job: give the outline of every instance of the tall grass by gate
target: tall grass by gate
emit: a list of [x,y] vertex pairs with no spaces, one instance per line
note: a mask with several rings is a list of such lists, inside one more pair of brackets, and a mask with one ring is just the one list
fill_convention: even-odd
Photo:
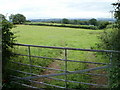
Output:
[[[76,60],[71,60],[69,57],[70,52],[75,51],[80,51],[76,53],[91,52],[95,54],[93,55],[97,55],[94,53],[102,53],[100,52],[106,53],[110,56],[111,56],[109,59],[111,61],[112,54],[115,53],[120,53],[119,51],[107,50],[94,50],[88,49],[72,48],[60,47],[42,46],[32,45],[18,44],[14,44],[15,46],[24,47],[24,48],[26,52],[19,51],[23,49],[18,49],[19,53],[16,54],[18,57],[13,59],[11,62],[12,69],[9,70],[11,70],[18,73],[16,75],[12,75],[10,76],[14,78],[13,82],[17,84],[20,84],[24,86],[35,88],[38,88],[45,87],[41,85],[41,84],[45,85],[49,87],[64,88],[83,88],[91,86],[104,87],[108,87],[108,83],[106,78],[105,86],[103,83],[98,84],[90,80],[91,76],[104,77],[108,78],[107,76],[106,68],[111,67],[111,63],[108,61],[101,62],[100,60],[98,61],[92,62],[94,61]],[[59,69],[47,67],[48,65],[49,64],[53,62],[55,60],[60,61],[62,66],[60,67],[65,67]],[[45,75],[44,75],[41,73],[47,69],[50,70],[55,70],[56,72],[51,74]],[[40,52],[35,54],[33,47],[34,48],[38,48],[35,50],[38,50]],[[36,87],[37,86],[30,83],[35,83],[40,84],[40,85]],[[47,53],[43,50],[48,49],[51,51],[47,51]],[[74,65],[73,68],[72,68],[69,66],[73,64]],[[21,81],[28,81],[24,84],[22,83],[25,83]],[[48,53],[52,54],[52,58],[49,54]],[[42,80],[41,78],[48,78]],[[61,56],[63,56],[62,58],[58,58]],[[98,71],[102,69],[102,74],[101,71]],[[94,64],[93,66],[88,66],[91,65]],[[93,57],[89,57],[88,59],[91,58]],[[103,73],[104,70],[106,73]],[[19,57],[19,60],[17,60],[18,58]],[[41,54],[45,53],[44,54],[44,55]],[[35,80],[38,79],[40,80]],[[55,52],[57,53],[54,53]],[[16,65],[13,65],[14,64]],[[21,68],[22,67],[24,68]],[[16,81],[17,80],[19,81]],[[32,85],[34,86],[31,86]]]

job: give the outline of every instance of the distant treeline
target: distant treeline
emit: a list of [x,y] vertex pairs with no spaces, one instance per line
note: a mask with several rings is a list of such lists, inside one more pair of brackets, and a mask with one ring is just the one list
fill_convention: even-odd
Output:
[[[102,21],[104,20],[100,21],[94,18],[90,19],[83,19],[85,20],[81,19],[83,20],[77,19],[69,19],[65,18],[61,19],[39,19],[33,20],[29,21],[31,20],[26,20],[26,17],[24,15],[20,14],[14,14],[16,15],[11,14],[9,17],[9,21],[13,23],[14,24],[22,24],[37,25],[52,26],[60,27],[64,27],[77,28],[92,29],[94,30],[99,29],[103,29],[107,27],[108,25],[112,24],[113,21],[109,21],[108,20],[106,21]],[[41,22],[43,23],[33,23],[37,21]]]
[[[63,19],[59,18],[51,18],[49,19],[29,19],[29,21],[34,22],[46,22],[55,21],[55,22],[59,21],[59,22]],[[107,21],[114,22],[116,20],[113,18],[97,18],[98,21]],[[87,21],[91,19],[92,18],[71,18],[68,20],[74,20]]]
[[72,25],[68,24],[59,24],[45,23],[28,23],[30,24],[27,23],[26,25],[32,25],[45,26],[51,26],[60,27],[64,27],[75,28],[79,28],[88,29],[92,29],[94,30],[99,29],[95,26],[85,25],[74,25],[70,24]]
[[76,20],[72,20],[64,18],[65,19],[54,21],[38,22],[40,23],[28,21],[26,24],[32,25],[36,25],[49,26],[64,27],[76,28],[91,29],[95,30],[99,29],[103,29],[107,27],[109,25],[113,23],[109,21],[99,21],[95,19],[94,18],[86,21]]

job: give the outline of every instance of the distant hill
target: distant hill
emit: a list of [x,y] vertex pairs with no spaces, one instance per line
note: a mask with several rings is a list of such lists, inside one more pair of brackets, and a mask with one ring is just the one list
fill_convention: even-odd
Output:
[[[52,19],[52,18],[48,19],[29,19],[30,21],[35,22],[43,22],[56,21],[61,21],[63,19],[56,18]],[[98,21],[110,21],[114,22],[116,20],[112,18],[97,18]],[[73,18],[68,20],[74,20],[87,21],[91,19],[92,18]]]
[[61,21],[63,19],[30,19],[30,21],[35,22],[41,22],[54,21]]
[[113,18],[97,18],[98,21],[115,21],[115,19]]

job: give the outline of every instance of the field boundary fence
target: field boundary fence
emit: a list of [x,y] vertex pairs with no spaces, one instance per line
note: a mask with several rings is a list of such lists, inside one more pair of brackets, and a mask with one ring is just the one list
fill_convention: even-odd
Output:
[[[98,76],[107,76],[103,74],[87,73],[87,72],[95,70],[105,69],[107,68],[111,68],[112,63],[111,65],[112,55],[114,53],[120,53],[120,51],[110,50],[100,50],[86,49],[74,48],[62,47],[46,46],[33,45],[23,44],[15,44],[15,43],[12,45],[17,46],[23,46],[28,47],[28,53],[27,55],[23,54],[16,54],[14,55],[23,56],[27,56],[29,59],[29,64],[25,64],[20,62],[11,61],[11,63],[14,63],[27,66],[30,67],[30,72],[26,72],[14,69],[10,69],[11,71],[15,71],[16,72],[26,74],[31,76],[25,77],[20,77],[12,75],[9,76],[13,78],[13,81],[11,82],[25,86],[31,88],[37,88],[39,87],[35,87],[31,85],[29,85],[22,83],[17,82],[17,80],[26,80],[32,83],[34,83],[46,85],[58,88],[67,88],[67,82],[82,84],[96,86],[108,87],[108,85],[101,84],[87,83],[83,82],[79,82],[75,81],[67,80],[67,75],[74,74],[84,74]],[[72,60],[68,60],[68,50],[79,51],[97,52],[102,52],[109,53],[110,55],[110,63],[93,62],[87,61],[82,61]],[[37,56],[31,55],[31,47],[47,48],[54,49],[59,49],[64,50],[64,59],[54,58],[49,57]],[[32,65],[32,61],[31,57],[38,58],[49,59],[61,61],[64,61],[64,65],[65,69],[64,70],[60,69],[45,67],[34,65]],[[68,62],[78,62],[83,63],[96,64],[105,65],[103,66],[97,67],[85,69],[83,70],[69,71],[67,70],[67,66]],[[32,67],[34,67],[46,69],[50,70],[63,71],[63,73],[51,74],[44,75],[40,75],[32,73]],[[52,79],[60,81],[64,81],[65,83],[64,87],[50,84],[43,82],[34,81],[33,79],[43,78],[43,77]],[[60,76],[63,75],[66,77],[63,79],[54,78],[54,76]]]

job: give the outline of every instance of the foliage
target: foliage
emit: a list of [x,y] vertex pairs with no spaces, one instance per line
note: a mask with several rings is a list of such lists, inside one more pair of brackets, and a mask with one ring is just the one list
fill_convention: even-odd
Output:
[[26,22],[32,22],[30,20],[26,20]]
[[[119,10],[120,5],[119,5],[115,7],[119,8],[117,9],[116,10],[114,16],[116,19],[116,21],[114,25],[113,24],[113,28],[112,31],[108,30],[104,31],[104,32],[100,38],[101,38],[102,43],[98,45],[100,47],[105,49],[114,50],[120,51],[120,8]],[[120,56],[119,52],[118,54],[116,53],[112,53],[112,62],[111,60],[112,66],[109,71],[109,81],[110,79],[109,83],[111,88],[120,88]]]
[[4,21],[5,17],[3,14],[0,14],[0,23],[1,23],[3,19]]
[[14,15],[12,13],[9,17],[10,22],[13,22]]
[[[31,22],[30,24],[34,24],[35,26],[35,24],[40,25],[53,26],[64,27],[77,28],[92,29],[94,30],[99,29],[104,29],[108,26],[106,25],[112,24],[110,22],[106,21],[98,21],[95,19],[94,18],[89,20],[83,21],[75,19],[74,20],[65,18],[63,19],[61,20],[63,21],[53,21],[39,22]],[[29,23],[30,22],[26,22],[25,24],[29,24]]]
[[25,23],[26,19],[26,17],[24,15],[20,14],[14,14],[16,15],[10,14],[12,15],[8,18],[14,23],[12,24],[21,24]]
[[102,21],[98,22],[98,27],[99,29],[103,29],[107,27],[107,25],[111,24],[110,23],[106,21]]
[[9,53],[9,48],[12,48],[13,47],[12,43],[14,42],[14,37],[15,39],[14,34],[9,30],[13,28],[13,25],[4,18],[1,23],[2,23],[2,51],[3,55],[2,53],[3,57],[2,55],[4,62],[3,60],[3,64],[5,62],[6,64],[6,60],[8,60],[10,56],[9,57],[10,51]]
[[30,22],[26,23],[28,22],[24,23],[27,25],[33,25],[44,26],[48,26],[61,27],[74,28],[79,28],[88,29],[97,30],[98,29],[97,26],[85,25],[79,25],[69,24],[65,24],[51,23],[46,23],[36,22],[32,22],[28,23]]
[[62,18],[62,23],[65,24],[69,24],[69,20],[65,18],[63,20]]
[[79,20],[74,20],[73,22],[74,24],[78,24],[79,22]]
[[[110,71],[110,84],[112,88],[120,88],[120,53],[118,54],[113,54],[113,62],[112,60],[113,65],[112,69]],[[114,30],[116,30],[112,33],[112,37],[111,40],[112,38],[111,43],[111,49],[120,51],[120,2],[118,6],[116,6],[117,8],[115,11],[115,15],[114,16],[116,19],[116,25],[114,26]]]
[[12,55],[10,48],[14,47],[13,46],[12,44],[14,41],[14,37],[15,39],[14,34],[9,30],[13,28],[13,25],[5,19],[4,15],[1,14],[0,16],[2,19],[0,23],[1,25],[2,23],[2,64],[3,68],[2,66],[3,71],[2,69],[3,74],[2,72],[3,76],[3,80],[8,80],[8,76],[9,74],[6,68],[7,68],[7,65],[10,59],[10,58]]
[[97,20],[93,18],[94,19],[90,19],[89,22],[89,24],[96,26],[97,26]]
[[82,25],[89,25],[89,22],[87,21],[79,21],[79,24]]

